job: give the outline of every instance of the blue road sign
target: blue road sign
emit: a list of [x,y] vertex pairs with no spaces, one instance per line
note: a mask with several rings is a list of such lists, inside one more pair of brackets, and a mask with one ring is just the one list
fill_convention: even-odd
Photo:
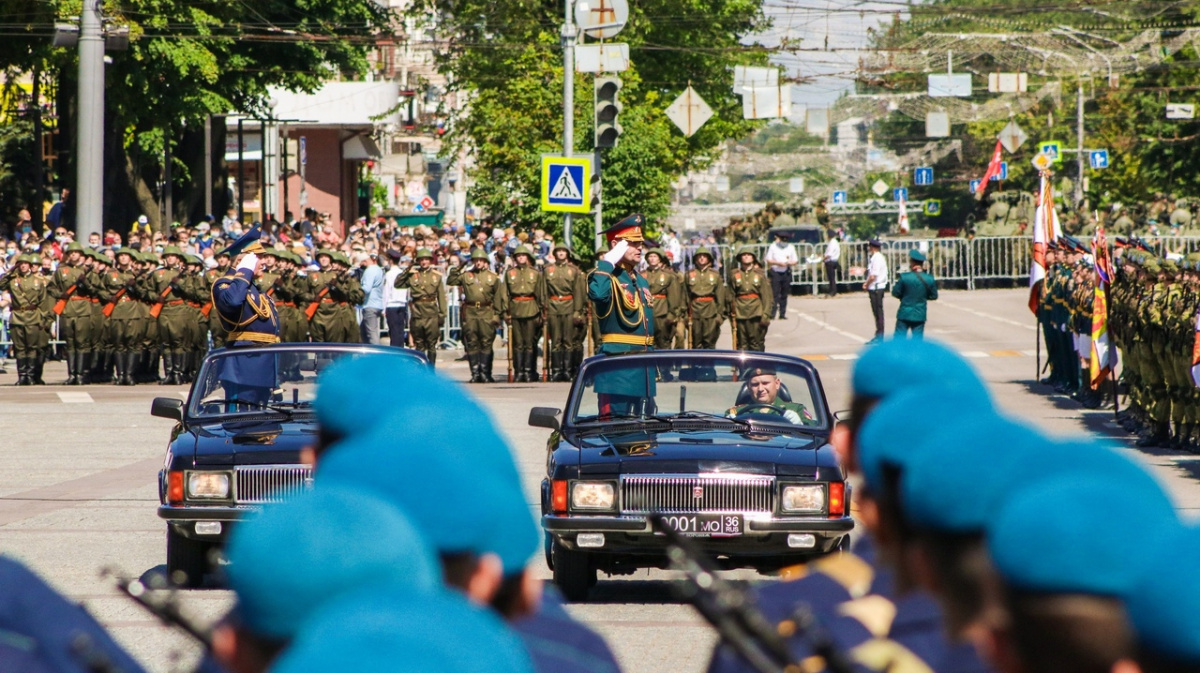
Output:
[[1048,157],[1055,163],[1061,163],[1062,157],[1061,142],[1057,141],[1047,141],[1039,143],[1039,153],[1044,154]]
[[1109,167],[1109,155],[1107,150],[1096,150],[1089,153],[1090,164],[1093,169],[1104,169]]
[[990,178],[990,181],[997,181],[1006,180],[1008,177],[1008,166],[1007,162],[1001,162],[1000,166],[1000,170],[998,174],[994,175]]
[[848,202],[848,194],[846,190],[833,191],[833,198],[832,202],[835,204],[844,204]]
[[914,174],[914,181],[917,186],[928,186],[933,184],[934,178],[934,172],[932,167],[920,167],[915,169]]
[[587,213],[590,209],[589,194],[592,166],[590,158],[580,157],[566,157],[547,155],[542,157],[542,180],[541,209],[545,211]]
[[930,199],[925,202],[924,209],[925,214],[931,216],[936,216],[940,215],[941,209],[941,201],[937,199]]
[[908,192],[907,188],[903,187],[893,189],[893,201],[899,201],[903,200],[907,201],[908,197]]
[[981,184],[981,179],[974,179],[969,181],[969,189],[970,193],[975,194],[978,190]]

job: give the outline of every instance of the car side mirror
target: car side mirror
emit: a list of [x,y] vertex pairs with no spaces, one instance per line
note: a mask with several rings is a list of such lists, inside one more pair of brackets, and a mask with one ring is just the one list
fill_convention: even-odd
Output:
[[530,410],[528,424],[533,427],[540,427],[550,429],[557,432],[560,428],[560,424],[557,417],[560,413],[560,409],[548,407],[535,407]]
[[183,401],[177,398],[163,397],[157,397],[152,400],[151,415],[154,416],[179,421],[183,421]]

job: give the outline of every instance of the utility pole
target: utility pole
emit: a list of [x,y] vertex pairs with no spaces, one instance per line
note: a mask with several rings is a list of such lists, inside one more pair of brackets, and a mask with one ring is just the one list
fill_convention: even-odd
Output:
[[35,66],[32,71],[31,113],[34,130],[34,149],[33,176],[34,190],[33,203],[30,209],[34,229],[38,231],[43,223],[44,181],[45,183],[44,167],[43,122],[42,124],[40,89],[41,68]]
[[[563,155],[568,158],[573,154],[574,138],[574,49],[577,31],[573,15],[573,0],[564,0],[564,23],[562,29],[564,77],[563,100]],[[572,234],[572,213],[566,213],[564,218],[563,243],[569,250],[573,249]]]
[[102,233],[103,203],[104,132],[104,66],[105,46],[100,13],[102,0],[83,0],[79,40],[78,110],[77,115],[77,161],[76,198],[77,240],[86,240],[91,233]]
[[204,129],[205,136],[204,149],[204,180],[205,188],[204,193],[205,215],[213,215],[213,189],[212,185],[213,177],[212,163],[213,159],[212,154],[213,150],[212,133],[212,115],[208,114],[205,118]]
[[1084,93],[1081,76],[1078,83],[1077,96],[1077,179],[1074,191],[1074,202],[1077,209],[1082,209],[1084,194],[1083,188],[1085,160],[1084,137]]

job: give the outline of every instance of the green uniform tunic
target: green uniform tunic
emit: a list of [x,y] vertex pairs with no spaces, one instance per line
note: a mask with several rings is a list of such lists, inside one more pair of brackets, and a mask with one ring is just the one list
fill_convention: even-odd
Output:
[[544,273],[547,295],[547,314],[551,363],[551,380],[564,381],[573,379],[572,355],[577,349],[582,354],[582,341],[579,336],[586,325],[586,285],[585,274],[573,264],[568,263],[562,265],[554,264],[547,267]]
[[431,364],[436,361],[437,348],[441,340],[441,329],[444,324],[447,311],[447,301],[441,273],[432,267],[423,270],[415,263],[407,272],[399,274],[394,281],[394,288],[410,290],[409,309],[410,316],[409,331],[413,341],[414,348],[425,353]]
[[204,293],[208,296],[202,304],[202,313],[207,312],[205,320],[207,328],[212,340],[212,347],[216,349],[224,347],[227,332],[216,310],[211,301],[211,289],[216,280],[223,276],[225,272],[218,268],[206,270],[202,275]]
[[546,308],[546,286],[544,277],[537,269],[527,266],[510,268],[503,276],[509,300],[510,332],[509,337],[512,341],[517,381],[533,381],[541,378],[538,374],[536,348],[543,322]]
[[753,267],[749,269],[736,269],[730,274],[729,287],[731,314],[733,321],[733,328],[737,330],[737,346],[739,350],[761,352],[765,351],[765,340],[772,306],[774,305],[770,282],[760,269]]
[[143,285],[145,294],[151,299],[152,305],[161,304],[161,309],[157,319],[158,335],[166,353],[178,356],[195,348],[192,341],[195,335],[194,316],[186,304],[186,295],[182,287],[187,280],[182,271],[168,268],[159,268],[147,276]]
[[142,314],[142,306],[137,293],[137,277],[134,271],[114,269],[105,274],[106,303],[114,305],[108,318],[114,352],[129,353],[140,350],[145,331],[145,320]]
[[309,323],[309,331],[314,342],[349,343],[359,343],[361,339],[354,307],[363,301],[364,295],[361,285],[357,280],[348,275],[329,270],[323,270],[308,275],[310,300],[318,303],[317,309]]
[[49,291],[56,302],[66,300],[59,317],[59,338],[64,341],[66,352],[90,351],[93,338],[92,303],[87,292],[86,281],[88,273],[84,266],[70,266],[64,263],[56,269],[49,285]]
[[45,318],[42,307],[49,293],[49,284],[46,278],[37,273],[20,275],[15,269],[0,277],[0,291],[7,291],[11,298],[10,334],[15,357],[19,360],[37,357],[49,343],[49,334],[45,326]]
[[721,325],[727,312],[724,284],[720,274],[714,269],[710,267],[705,269],[694,269],[688,272],[685,280],[691,325],[691,349],[715,349],[720,332]]
[[653,299],[652,305],[655,328],[655,341],[654,345],[657,350],[672,349],[677,324],[685,318],[686,308],[682,286],[678,276],[672,269],[666,266],[646,270],[644,275]]
[[304,291],[307,285],[307,279],[289,270],[283,274],[274,286],[272,295],[274,299],[281,322],[280,338],[282,342],[305,342],[307,338],[307,330],[308,326],[302,309],[306,295]]
[[899,274],[891,289],[892,296],[900,300],[900,306],[897,311],[896,324],[896,336],[906,336],[910,330],[915,338],[922,338],[927,315],[927,301],[938,299],[937,282],[931,274],[924,272],[914,272],[910,271]]
[[486,268],[482,271],[458,267],[451,270],[447,280],[448,285],[459,287],[462,295],[461,316],[462,334],[465,352],[469,354],[488,354],[493,352],[496,333],[500,323],[500,317],[508,310],[508,301],[505,285],[498,274]]

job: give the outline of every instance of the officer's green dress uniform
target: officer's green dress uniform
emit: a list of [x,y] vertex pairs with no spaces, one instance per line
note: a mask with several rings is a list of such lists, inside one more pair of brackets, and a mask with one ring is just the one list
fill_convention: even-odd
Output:
[[765,338],[774,301],[770,281],[757,265],[759,261],[753,250],[747,246],[738,250],[737,259],[739,263],[743,255],[751,255],[754,259],[749,268],[737,267],[730,273],[728,289],[731,320],[731,328],[737,331],[737,345],[739,350],[761,352],[765,351]]
[[652,306],[655,326],[655,350],[672,349],[677,324],[686,318],[686,309],[681,281],[675,271],[665,264],[666,258],[665,252],[658,247],[648,251],[646,255],[658,255],[659,266],[648,268],[644,274],[653,298]]
[[532,266],[533,254],[528,246],[520,245],[513,253],[514,260],[523,255],[527,261],[522,265],[510,269],[503,275],[509,302],[509,337],[512,341],[516,382],[530,382],[540,380],[536,348],[545,317],[546,301],[546,287],[544,275]]
[[354,307],[362,302],[364,294],[360,283],[352,277],[332,269],[336,252],[321,250],[316,254],[318,261],[322,258],[328,260],[322,266],[322,270],[308,275],[310,302],[317,302],[317,309],[309,323],[309,332],[314,342],[359,343],[361,333],[355,318]]
[[[44,350],[50,338],[46,330],[42,306],[49,292],[49,283],[37,270],[40,266],[40,256],[35,254],[23,254],[17,257],[17,267],[0,277],[0,291],[7,291],[11,298],[10,333],[18,371],[18,385],[44,384],[41,375],[45,354]],[[22,272],[22,264],[27,265]]]
[[[900,300],[900,305],[897,311],[895,337],[907,337],[910,332],[914,338],[922,338],[927,315],[927,301],[938,299],[937,283],[932,275],[924,271],[907,271],[899,274],[891,289],[892,296]],[[910,251],[909,256],[913,262],[925,263],[926,259],[924,254],[915,249]]]
[[171,266],[157,269],[146,277],[145,284],[146,291],[153,300],[152,306],[158,307],[157,332],[163,350],[162,354],[164,377],[161,383],[165,385],[179,385],[184,379],[185,356],[193,350],[194,316],[186,304],[186,294],[182,286],[186,284],[187,277],[182,269],[177,267],[183,261],[184,253],[177,246],[167,246],[163,251],[163,257]]
[[[573,364],[572,354],[580,343],[577,333],[584,328],[586,308],[585,295],[587,291],[585,275],[579,268],[569,262],[561,265],[556,263],[547,266],[544,272],[547,296],[547,315],[550,344],[546,345],[550,359],[550,381],[567,381],[573,379],[577,364]],[[566,246],[559,244],[554,250],[567,250]]]
[[720,274],[711,265],[715,257],[709,248],[699,248],[692,258],[699,263],[699,257],[708,256],[709,267],[693,269],[687,273],[685,280],[691,325],[690,340],[690,347],[696,349],[715,349],[724,317],[727,313],[725,287]]
[[[654,347],[655,320],[652,295],[648,282],[633,268],[622,262],[616,266],[601,258],[588,278],[588,295],[599,322],[600,334],[600,353],[611,355],[651,351]],[[648,412],[656,392],[655,384],[658,373],[655,367],[642,371],[600,371],[595,375],[594,387],[598,398],[601,416],[624,415],[642,410]],[[636,214],[626,218],[604,232],[611,247],[619,240],[644,242],[641,226],[645,220],[642,215]]]
[[409,330],[415,349],[424,352],[431,366],[435,366],[438,346],[441,340],[441,329],[445,322],[447,311],[447,299],[441,273],[431,264],[426,270],[420,267],[419,260],[426,259],[432,260],[432,254],[430,250],[422,248],[417,251],[415,263],[405,272],[398,275],[394,282],[394,287],[400,289],[408,289],[410,293],[409,306],[410,317]]
[[[448,285],[459,287],[462,295],[461,314],[461,330],[465,351],[472,375],[471,383],[495,382],[492,374],[494,355],[494,344],[501,317],[508,309],[507,289],[500,276],[487,267],[480,272],[472,267],[459,266],[452,269],[447,280]],[[486,253],[480,248],[475,248],[469,257],[472,265],[478,261],[489,262]]]
[[79,253],[80,261],[75,265],[68,264],[66,260],[59,264],[50,283],[50,293],[56,300],[55,312],[59,315],[59,337],[65,344],[65,354],[68,371],[67,385],[79,385],[83,383],[91,356],[92,343],[94,339],[93,330],[92,304],[87,287],[88,267],[82,244],[73,241],[66,247],[65,256],[69,260],[73,253]]

